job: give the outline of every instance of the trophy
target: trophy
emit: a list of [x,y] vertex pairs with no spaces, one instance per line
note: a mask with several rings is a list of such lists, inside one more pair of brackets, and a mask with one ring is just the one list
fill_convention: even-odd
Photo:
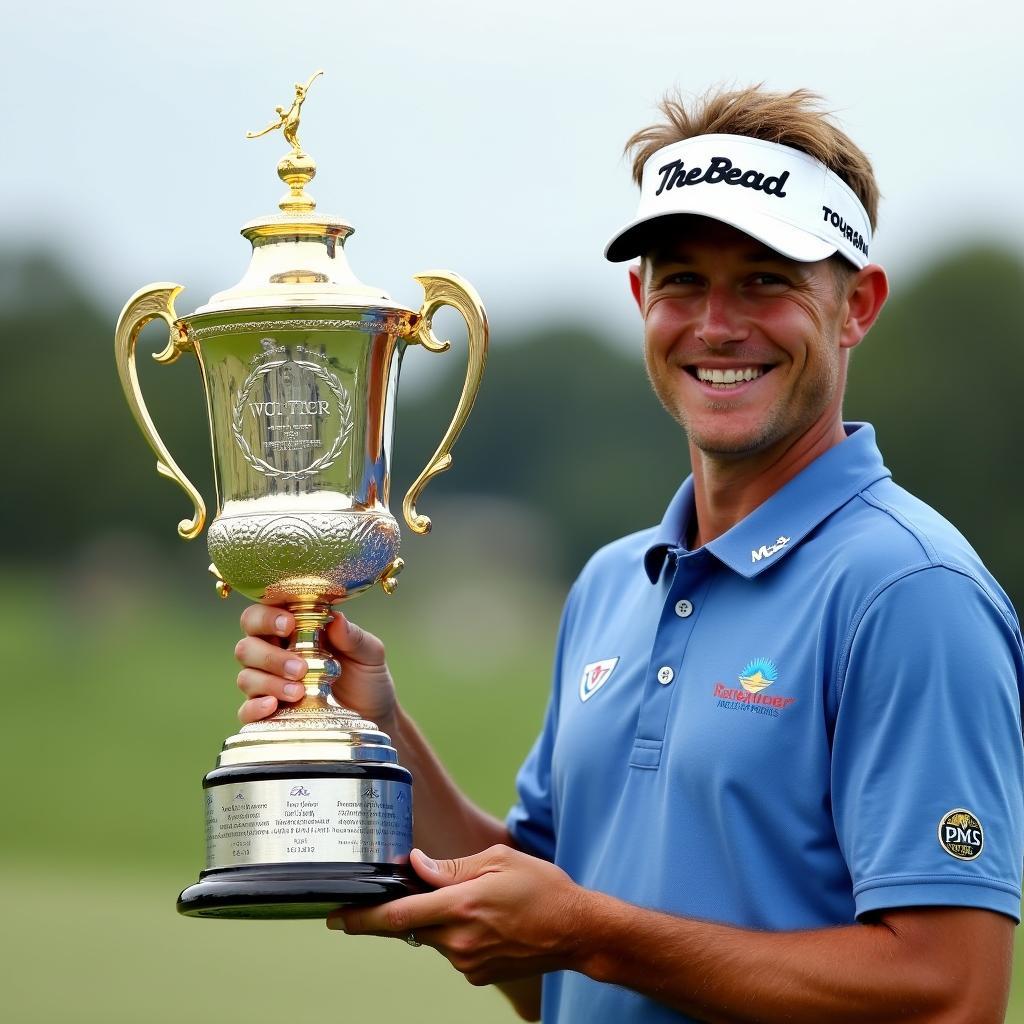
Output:
[[251,261],[240,282],[185,317],[174,312],[180,285],[157,282],[138,291],[124,307],[116,327],[115,356],[127,402],[157,461],[157,471],[186,491],[195,513],[177,525],[181,538],[195,539],[205,527],[204,500],[168,452],[147,411],[136,372],[136,341],[142,328],[157,317],[168,323],[170,339],[154,360],[167,366],[189,351],[198,359],[206,394],[215,472],[217,512],[206,534],[217,591],[223,598],[233,589],[253,600],[288,608],[297,623],[288,648],[307,662],[304,697],[225,740],[215,768],[203,778],[206,809],[206,869],[178,898],[178,911],[189,916],[241,918],[320,918],[339,906],[383,901],[419,890],[408,860],[412,842],[412,780],[384,732],[335,700],[331,685],[343,669],[322,644],[332,605],[378,584],[391,595],[401,568],[399,527],[388,506],[394,409],[402,355],[409,344],[440,353],[450,348],[432,333],[432,317],[442,305],[456,308],[468,325],[467,377],[452,421],[428,464],[404,496],[403,515],[411,531],[424,535],[432,523],[415,508],[424,485],[451,465],[451,451],[475,400],[486,358],[488,333],[485,311],[474,289],[455,274],[433,270],[416,276],[426,295],[418,312],[398,305],[379,289],[360,284],[348,265],[343,246],[354,227],[342,218],[320,214],[305,189],[317,170],[298,139],[300,109],[318,72],[304,85],[297,84],[291,109],[277,108],[277,119],[252,138],[280,128],[291,149],[278,163],[277,173],[289,189],[279,203],[280,213],[247,222],[240,232],[252,245]]

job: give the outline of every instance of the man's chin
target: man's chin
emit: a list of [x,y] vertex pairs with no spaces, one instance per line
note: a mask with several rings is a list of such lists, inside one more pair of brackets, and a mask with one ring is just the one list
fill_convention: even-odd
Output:
[[774,432],[766,425],[758,429],[732,432],[724,431],[703,431],[684,425],[690,444],[706,456],[723,459],[736,459],[759,453],[770,447],[774,440]]

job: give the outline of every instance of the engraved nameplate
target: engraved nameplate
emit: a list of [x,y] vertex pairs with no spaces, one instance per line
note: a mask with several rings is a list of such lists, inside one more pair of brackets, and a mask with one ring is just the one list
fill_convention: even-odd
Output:
[[306,478],[330,468],[339,457],[353,429],[353,413],[351,396],[322,354],[300,345],[293,349],[276,344],[271,337],[261,340],[262,352],[251,360],[250,371],[235,394],[232,411],[231,428],[235,441],[246,462],[262,475],[288,480]]
[[337,778],[262,780],[214,786],[206,789],[207,869],[242,865],[320,862],[406,863],[412,844],[412,791],[408,782]]

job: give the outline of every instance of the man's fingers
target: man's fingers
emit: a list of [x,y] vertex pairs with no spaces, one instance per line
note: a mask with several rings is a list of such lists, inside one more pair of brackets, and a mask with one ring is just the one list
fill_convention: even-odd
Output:
[[333,620],[327,627],[327,637],[336,650],[347,658],[367,666],[380,666],[385,664],[386,658],[384,645],[377,637],[351,622],[340,612],[335,611]]
[[256,669],[245,668],[238,673],[237,684],[240,690],[249,698],[255,698],[269,696],[288,702],[297,700],[302,697],[306,689],[300,682],[292,682],[275,675]]
[[[274,665],[260,661],[270,657],[268,650],[248,641],[259,641],[268,648],[274,648],[265,638],[290,636],[295,628],[294,618],[289,612],[276,607],[252,603],[241,614],[241,627],[246,635],[236,648],[236,657],[246,666],[276,671]],[[351,622],[340,612],[335,612],[326,630],[327,639],[337,652],[351,660],[367,666],[383,666],[386,660],[384,645],[377,637]]]
[[278,703],[277,698],[270,696],[248,699],[240,707],[237,714],[239,719],[244,725],[261,720],[267,717],[277,709]]
[[268,641],[256,636],[248,636],[236,643],[235,656],[244,668],[255,669],[291,680],[299,680],[305,675],[307,668],[306,662],[291,651],[281,649]]
[[251,604],[241,614],[241,627],[243,632],[251,636],[268,636],[289,637],[294,630],[294,619],[291,613],[277,607],[258,604]]

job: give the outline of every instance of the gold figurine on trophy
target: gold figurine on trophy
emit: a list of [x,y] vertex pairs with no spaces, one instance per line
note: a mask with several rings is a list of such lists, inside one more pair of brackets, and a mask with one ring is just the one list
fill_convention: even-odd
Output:
[[399,525],[389,509],[394,408],[402,356],[410,344],[441,353],[449,346],[432,335],[431,318],[445,304],[459,310],[468,325],[469,355],[465,385],[451,424],[431,459],[402,502],[405,521],[416,533],[427,533],[431,520],[416,511],[416,499],[430,479],[451,465],[451,451],[475,400],[487,354],[488,330],[483,306],[472,287],[452,272],[432,271],[416,276],[426,295],[419,310],[408,309],[354,277],[343,247],[354,228],[344,219],[319,213],[304,190],[316,167],[298,143],[299,111],[318,72],[297,89],[291,108],[253,138],[280,127],[292,149],[278,164],[278,175],[290,186],[278,213],[248,222],[241,231],[252,245],[251,263],[240,281],[185,317],[173,309],[181,285],[160,282],[139,290],[124,307],[115,332],[115,358],[129,407],[157,458],[158,472],[179,484],[193,504],[194,516],[179,523],[179,535],[190,540],[202,532],[206,516],[203,499],[171,456],[150,418],[136,372],[136,341],[146,322],[163,319],[171,338],[156,360],[167,365],[190,351],[199,362],[207,397],[218,509],[206,535],[219,594],[235,589],[251,600],[288,607],[298,624],[289,648],[307,661],[304,698],[226,739],[215,769],[205,777],[207,861],[199,881],[180,895],[177,908],[187,915],[231,917],[320,917],[344,903],[375,902],[411,892],[417,884],[407,862],[412,840],[412,780],[384,732],[335,700],[331,685],[342,669],[321,641],[333,605],[378,584],[391,594],[401,567]]
[[295,97],[291,106],[287,113],[281,105],[275,108],[279,119],[258,132],[246,132],[246,138],[251,139],[258,138],[281,127],[285,140],[291,145],[295,155],[304,155],[298,137],[298,132],[301,108],[310,87],[317,78],[323,75],[323,70],[318,70],[310,78],[304,86],[298,83],[295,84]]
[[301,109],[311,85],[324,72],[318,69],[304,85],[295,83],[295,96],[291,106],[287,111],[281,105],[275,108],[278,119],[260,131],[246,133],[246,139],[258,138],[280,128],[285,139],[292,148],[278,163],[278,175],[289,187],[289,193],[284,196],[279,204],[281,210],[287,212],[311,211],[315,209],[315,200],[305,192],[305,187],[316,174],[316,163],[302,148],[298,137]]

